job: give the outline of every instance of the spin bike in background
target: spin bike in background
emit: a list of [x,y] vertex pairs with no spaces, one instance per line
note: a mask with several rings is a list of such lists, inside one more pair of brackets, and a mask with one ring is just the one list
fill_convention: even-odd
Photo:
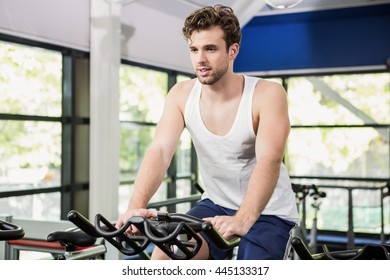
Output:
[[7,243],[7,242],[15,240],[18,240],[23,238],[25,234],[25,232],[23,228],[13,223],[6,221],[0,219],[0,245],[2,253],[1,259],[5,258],[6,260],[9,253],[9,247]]
[[[308,246],[308,250],[312,253],[317,253],[317,249],[318,245],[317,241],[318,231],[317,223],[318,217],[318,212],[323,199],[326,197],[326,193],[319,190],[317,186],[313,184],[311,185],[292,184],[292,188],[296,195],[297,207],[300,214],[300,220],[299,225],[295,228],[294,228],[292,236],[299,237],[306,246]],[[306,225],[306,199],[309,195],[313,200],[311,205],[314,211],[314,214],[312,222],[312,226],[310,230],[310,234],[308,233]],[[295,253],[292,257],[294,259],[299,258]]]
[[15,240],[23,238],[25,234],[24,229],[12,223],[1,220],[0,221],[0,241],[13,240]]
[[[321,205],[322,199],[326,197],[326,193],[319,191],[315,185],[306,185],[292,184],[293,189],[296,194],[298,208],[301,215],[300,225],[296,229],[291,240],[291,245],[293,249],[294,253],[293,259],[308,260],[390,260],[390,244],[386,243],[379,244],[368,244],[361,248],[337,251],[330,251],[326,244],[322,245],[322,252],[317,252],[317,236],[318,232],[317,225],[317,215]],[[313,223],[310,232],[309,243],[307,240],[307,233],[305,221],[306,217],[306,210],[305,212],[306,202],[305,198],[309,195],[313,198],[313,203],[310,205],[313,207],[314,211]]]
[[91,260],[104,259],[104,254],[107,252],[104,242],[98,240],[97,236],[92,236],[86,233],[78,228],[72,228],[66,231],[55,231],[50,233],[47,237],[47,242],[57,242],[64,247],[65,252],[63,254],[55,255],[55,259],[60,260]]
[[[77,228],[72,228],[66,231],[58,231],[50,233],[47,237],[47,242],[57,242],[61,245],[58,249],[62,246],[66,252],[62,253],[52,253],[52,255],[55,259],[64,260],[98,259],[103,257],[106,250],[105,245],[97,243],[97,238],[91,236]],[[25,235],[25,230],[21,227],[15,224],[1,220],[0,221],[0,241],[16,242],[20,240],[23,244],[31,247],[34,241],[28,240],[22,240]],[[45,246],[40,243],[40,246]]]
[[292,238],[291,243],[292,247],[297,254],[301,260],[390,260],[390,244],[382,243],[384,244],[370,244],[366,245],[362,248],[338,251],[329,251],[326,245],[323,245],[323,253],[311,253],[309,249],[300,237],[296,236]]

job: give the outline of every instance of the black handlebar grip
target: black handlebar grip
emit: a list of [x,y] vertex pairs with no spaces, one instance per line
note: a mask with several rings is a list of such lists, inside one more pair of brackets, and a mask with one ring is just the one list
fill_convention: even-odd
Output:
[[14,224],[1,220],[0,221],[0,240],[14,240],[23,238],[25,234],[24,229]]
[[68,214],[67,217],[69,221],[70,221],[83,231],[89,235],[93,237],[100,237],[93,224],[85,217],[81,214],[75,210],[71,210]]
[[219,249],[224,250],[229,250],[239,245],[240,239],[239,237],[235,237],[229,240],[228,240],[221,236],[219,232],[216,230],[212,224],[208,222],[204,222],[202,225],[203,232],[208,236]]
[[313,260],[313,257],[308,249],[302,240],[302,239],[297,236],[296,236],[291,239],[291,244],[293,248],[296,252],[301,260]]

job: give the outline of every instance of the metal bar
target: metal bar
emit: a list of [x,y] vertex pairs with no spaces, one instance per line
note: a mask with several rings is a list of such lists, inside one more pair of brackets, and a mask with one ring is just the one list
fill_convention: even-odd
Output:
[[162,207],[172,205],[189,202],[193,202],[199,200],[201,197],[201,195],[193,195],[183,198],[176,198],[168,199],[164,201],[151,203],[148,206],[148,208],[156,208],[158,209]]
[[354,243],[355,236],[354,232],[353,219],[353,198],[352,193],[353,189],[348,189],[348,219],[347,244],[347,249],[353,249],[355,246],[355,241]]
[[95,259],[101,257],[103,257],[107,250],[105,246],[106,245],[100,244],[102,245],[98,245],[78,251],[71,253],[73,254],[67,255],[65,253],[64,258],[66,260],[86,260]]

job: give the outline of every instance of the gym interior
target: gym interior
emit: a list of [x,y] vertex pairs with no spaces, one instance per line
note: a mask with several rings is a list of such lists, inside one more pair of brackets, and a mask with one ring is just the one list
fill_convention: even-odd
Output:
[[[125,211],[142,158],[152,139],[168,91],[176,82],[194,77],[185,40],[181,34],[183,20],[194,9],[220,3],[232,7],[240,20],[243,38],[235,66],[236,72],[281,82],[287,93],[291,129],[284,158],[296,196],[300,217],[299,234],[312,255],[322,255],[334,251],[359,251],[367,245],[390,244],[390,1],[348,0],[304,0],[291,7],[282,8],[271,5],[282,1],[242,0],[210,1],[173,0],[0,0],[0,221],[0,240],[0,260],[71,258],[74,247],[59,241],[48,241],[49,234],[58,231],[73,231],[76,225],[69,219],[69,213],[78,213],[93,223],[98,214],[113,222]],[[185,213],[201,196],[203,186],[198,171],[197,157],[188,132],[184,132],[162,185],[147,207],[170,213]],[[92,244],[84,244],[79,251],[87,250],[86,258],[97,256],[104,259],[132,259],[112,243],[97,235]],[[15,232],[14,239],[6,235],[6,231]]]

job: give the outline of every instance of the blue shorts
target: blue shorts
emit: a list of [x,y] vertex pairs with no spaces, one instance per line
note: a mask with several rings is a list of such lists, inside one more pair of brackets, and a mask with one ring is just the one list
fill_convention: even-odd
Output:
[[[285,257],[287,247],[290,237],[291,229],[296,225],[294,223],[273,215],[261,215],[246,235],[241,237],[238,250],[237,257],[238,260],[279,260]],[[231,216],[235,214],[236,210],[229,209],[215,204],[209,199],[204,199],[197,203],[187,214],[200,218],[211,217],[219,215],[227,215]],[[210,259],[223,260],[227,258],[231,252],[218,249],[205,235],[202,235],[208,243],[210,251]]]

